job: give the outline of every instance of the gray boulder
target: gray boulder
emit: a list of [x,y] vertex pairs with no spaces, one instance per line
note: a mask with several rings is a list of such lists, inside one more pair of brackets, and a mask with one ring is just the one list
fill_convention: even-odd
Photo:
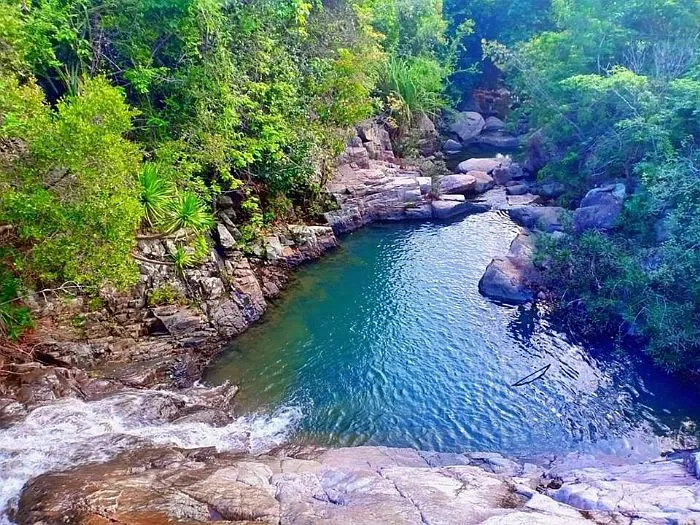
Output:
[[539,283],[540,278],[532,262],[534,251],[534,240],[531,234],[521,232],[511,244],[508,254],[504,257],[494,258],[487,268],[479,283],[479,290],[481,294],[489,298],[511,304],[522,304],[534,300],[533,287]]
[[590,230],[605,231],[612,229],[616,224],[619,217],[622,212],[626,191],[624,184],[612,184],[603,187],[590,190],[581,202],[581,207],[574,211],[574,227],[577,232],[581,232]]
[[205,325],[205,321],[202,316],[186,307],[182,307],[175,305],[169,305],[152,309],[153,314],[162,324],[168,333],[176,337],[183,337],[190,333],[198,331]]
[[448,139],[443,145],[443,150],[449,154],[454,154],[459,153],[462,149],[462,144],[454,139]]
[[485,124],[482,132],[487,132],[502,131],[505,129],[505,125],[504,121],[494,116],[490,116],[485,119]]
[[457,114],[449,130],[459,136],[463,143],[470,141],[482,131],[485,125],[485,122],[483,118],[479,113],[473,112],[462,112]]
[[481,171],[471,171],[466,175],[472,177],[476,180],[473,190],[475,193],[480,194],[485,192],[495,186],[495,182],[493,178],[485,172]]
[[558,207],[545,207],[528,205],[512,208],[508,212],[510,217],[513,221],[522,226],[529,229],[538,229],[550,233],[554,231],[562,230],[561,218],[565,212],[564,208]]
[[220,246],[225,250],[233,249],[236,245],[236,241],[233,236],[225,225],[221,223],[217,223],[216,227],[216,231]]
[[488,173],[501,166],[504,164],[504,158],[471,158],[459,163],[457,170],[461,173],[467,173],[471,171],[480,171]]
[[462,198],[462,200],[455,199],[455,196],[445,196],[440,200],[432,202],[432,214],[434,218],[443,220],[467,213],[470,209],[469,203],[465,201],[463,196],[457,196]]
[[444,176],[440,181],[440,192],[447,194],[455,194],[472,192],[477,184],[477,179],[471,174],[453,174]]

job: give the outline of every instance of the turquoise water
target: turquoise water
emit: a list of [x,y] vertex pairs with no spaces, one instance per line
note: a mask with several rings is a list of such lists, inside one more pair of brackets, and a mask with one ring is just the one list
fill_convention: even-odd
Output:
[[[494,211],[446,224],[401,224],[372,226],[344,238],[342,249],[318,263],[301,269],[284,297],[271,308],[264,321],[236,339],[207,373],[206,379],[213,384],[228,380],[240,385],[237,408],[242,414],[271,412],[285,406],[300,406],[304,415],[295,432],[296,441],[335,445],[378,444],[444,451],[489,450],[518,454],[574,449],[635,433],[662,433],[674,430],[693,412],[694,394],[655,374],[612,356],[610,349],[578,344],[537,308],[499,305],[480,296],[477,283],[492,257],[504,254],[518,230],[504,215]],[[552,366],[543,378],[522,388],[510,385],[548,364]]]

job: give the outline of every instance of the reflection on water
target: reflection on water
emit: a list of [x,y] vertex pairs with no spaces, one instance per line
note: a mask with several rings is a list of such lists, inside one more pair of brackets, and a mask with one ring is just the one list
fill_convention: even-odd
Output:
[[[290,291],[268,314],[265,321],[234,341],[231,347],[211,369],[206,379],[214,384],[229,380],[240,385],[239,408],[243,413],[267,412],[289,404],[301,404],[305,413],[295,439],[334,445],[381,444],[442,451],[489,450],[518,454],[566,450],[619,437],[640,428],[659,433],[678,428],[683,419],[698,412],[693,394],[650,371],[642,373],[604,347],[586,348],[576,343],[535,306],[512,307],[495,304],[478,294],[478,280],[493,256],[504,254],[518,230],[504,215],[493,212],[447,224],[377,225],[346,237],[342,250],[319,263],[300,271]],[[552,364],[544,378],[519,389],[510,385],[546,364]]]

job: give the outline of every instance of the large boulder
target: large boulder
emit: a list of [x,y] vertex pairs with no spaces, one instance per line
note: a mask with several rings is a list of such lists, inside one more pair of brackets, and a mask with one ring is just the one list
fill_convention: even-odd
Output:
[[513,150],[518,149],[521,145],[521,141],[519,137],[498,131],[490,132],[483,132],[474,139],[475,143],[479,144],[500,150]]
[[495,186],[495,182],[493,178],[488,174],[482,171],[471,171],[466,174],[472,177],[475,179],[475,184],[473,190],[475,193],[480,194],[485,192]]
[[218,453],[211,449],[186,450],[167,447],[151,447],[123,453],[106,462],[85,465],[61,472],[46,473],[30,481],[22,491],[14,521],[22,525],[65,523],[80,525],[126,524],[135,525],[190,525],[214,522],[231,524],[346,525],[390,524],[394,525],[457,524],[518,525],[594,524],[573,508],[559,503],[528,487],[536,482],[541,470],[526,467],[495,454],[445,454],[379,447],[359,447],[321,451],[307,450],[298,458],[282,455],[247,455],[243,453]]
[[491,132],[502,131],[505,129],[505,125],[504,121],[497,117],[493,116],[489,116],[489,117],[485,119],[485,123],[484,127],[482,131],[485,132]]
[[622,213],[626,190],[624,184],[612,184],[600,188],[596,188],[588,192],[581,202],[581,207],[574,211],[574,227],[577,232],[581,232],[589,230],[604,231],[610,230],[615,226],[620,215]]
[[447,219],[467,213],[470,209],[469,205],[460,194],[461,200],[455,199],[454,196],[444,195],[441,200],[433,201],[432,204],[432,214],[434,218],[442,220]]
[[471,171],[481,171],[486,173],[490,173],[495,169],[505,164],[505,158],[495,157],[497,158],[473,158],[460,162],[457,169],[460,173],[467,173]]
[[452,139],[448,139],[443,145],[443,150],[448,154],[455,154],[459,153],[462,149],[462,145],[459,141]]
[[524,165],[524,169],[532,174],[536,174],[546,165],[550,158],[550,156],[546,146],[544,133],[540,130],[538,130],[529,138],[527,146],[527,158]]
[[565,209],[560,207],[550,207],[527,205],[509,209],[508,213],[512,220],[518,224],[529,229],[538,229],[550,233],[554,231],[560,231],[563,229],[561,221],[562,216],[565,212]]
[[531,234],[521,232],[511,244],[507,256],[494,258],[487,268],[479,283],[479,290],[481,294],[491,299],[511,304],[521,304],[532,301],[534,297],[533,288],[541,281],[532,261],[534,250],[534,240]]
[[471,141],[474,138],[481,133],[485,125],[485,119],[478,113],[469,111],[458,113],[455,117],[450,129],[450,131],[456,134],[460,138],[463,143]]
[[446,194],[459,194],[473,192],[477,183],[477,179],[471,174],[453,174],[444,176],[440,181],[440,192]]

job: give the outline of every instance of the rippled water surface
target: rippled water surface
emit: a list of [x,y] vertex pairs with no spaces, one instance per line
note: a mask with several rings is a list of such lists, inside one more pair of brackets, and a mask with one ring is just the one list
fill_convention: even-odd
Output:
[[[486,300],[477,292],[478,281],[492,257],[504,254],[518,230],[503,214],[472,215],[451,224],[376,225],[344,238],[342,249],[319,263],[301,270],[284,298],[272,308],[263,322],[238,338],[207,374],[212,384],[229,380],[242,386],[237,402],[242,413],[268,412],[288,405],[299,405],[305,415],[296,431],[296,439],[334,445],[380,444],[443,451],[488,450],[520,454],[566,450],[625,435],[638,428],[659,433],[677,429],[683,419],[697,411],[694,394],[655,374],[640,374],[634,367],[612,357],[612,350],[581,346],[548,321],[545,314],[530,307],[509,307]],[[511,387],[514,382],[549,363],[552,367],[542,379],[524,387]]]

